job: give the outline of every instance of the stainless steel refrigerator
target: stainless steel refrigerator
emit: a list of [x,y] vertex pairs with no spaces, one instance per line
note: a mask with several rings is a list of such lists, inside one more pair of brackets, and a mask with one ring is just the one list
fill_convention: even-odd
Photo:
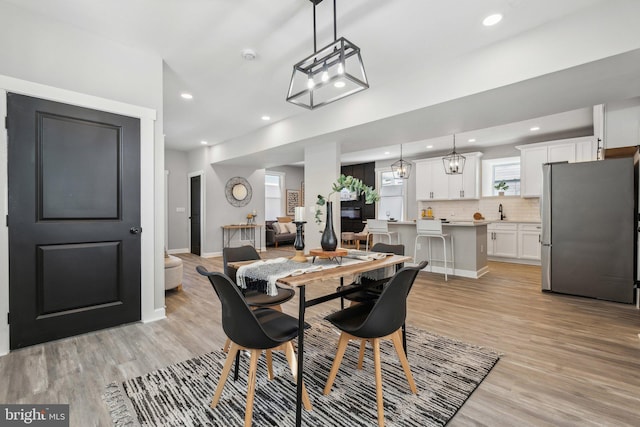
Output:
[[621,158],[592,162],[547,164],[543,166],[543,188],[541,201],[542,231],[541,237],[542,279],[542,290],[633,304],[636,271],[637,217],[637,168],[632,158]]

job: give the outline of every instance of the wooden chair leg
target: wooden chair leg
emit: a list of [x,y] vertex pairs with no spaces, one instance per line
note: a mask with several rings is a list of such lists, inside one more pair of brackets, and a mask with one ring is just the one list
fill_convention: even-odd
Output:
[[231,342],[231,341],[228,337],[223,348],[223,352],[228,354]]
[[272,359],[272,350],[266,350],[265,353],[268,376],[268,380],[273,380],[274,376],[273,374]]
[[248,384],[246,404],[245,415],[245,420],[244,427],[251,427],[252,423],[253,402],[255,393],[256,376],[258,359],[262,351],[260,350],[251,350],[251,357],[248,380]]
[[230,370],[235,360],[236,353],[239,351],[240,347],[236,344],[232,342],[231,348],[224,365],[214,396],[210,405],[212,409],[216,407],[221,395]]
[[339,339],[338,346],[335,358],[326,384],[323,393],[325,395],[329,394],[338,371],[347,346],[350,338],[348,334],[342,332]]
[[374,356],[375,377],[376,381],[377,412],[378,414],[378,423],[379,427],[384,427],[384,416],[383,399],[382,382],[381,365],[380,348],[379,344],[380,340],[378,338],[374,338],[372,341]]
[[357,369],[360,370],[362,369],[365,352],[366,344],[367,340],[366,339],[362,339],[360,343],[359,359],[358,360]]
[[[285,343],[284,349],[287,360],[290,366],[293,377],[297,384],[297,375],[298,371],[297,366],[297,361],[293,345],[291,341]],[[302,400],[305,410],[310,411],[312,410],[312,406],[305,386],[303,381],[302,388]]]
[[393,342],[395,348],[399,359],[401,363],[408,381],[412,393],[417,394],[417,388],[413,378],[407,358],[402,343],[401,331],[399,329],[396,333],[392,334],[391,338]]

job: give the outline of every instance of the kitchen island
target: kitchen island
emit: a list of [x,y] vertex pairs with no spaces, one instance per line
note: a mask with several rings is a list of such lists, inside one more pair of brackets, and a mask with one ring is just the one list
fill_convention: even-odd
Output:
[[[490,221],[454,221],[447,223],[443,223],[443,233],[453,236],[455,262],[452,270],[450,260],[451,248],[447,240],[447,274],[477,279],[488,272],[487,257],[487,225]],[[431,240],[431,246],[432,260],[425,270],[444,274],[444,262],[442,244],[442,238],[422,238],[418,241],[420,246],[417,252],[415,263],[428,259],[428,241]],[[399,232],[400,242],[405,245],[405,253],[410,256],[414,255],[416,233],[416,223],[412,221],[389,221],[389,231]],[[374,236],[374,241],[380,241],[387,242],[386,237]]]

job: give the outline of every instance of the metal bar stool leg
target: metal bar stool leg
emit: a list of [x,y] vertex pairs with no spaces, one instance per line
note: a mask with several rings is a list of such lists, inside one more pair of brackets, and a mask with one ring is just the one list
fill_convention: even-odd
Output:
[[441,236],[443,243],[444,263],[444,271],[445,281],[448,281],[447,274],[447,257],[446,238],[443,236]]

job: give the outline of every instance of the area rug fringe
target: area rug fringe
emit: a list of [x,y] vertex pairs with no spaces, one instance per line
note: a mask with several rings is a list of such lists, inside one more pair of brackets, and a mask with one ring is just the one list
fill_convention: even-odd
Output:
[[127,404],[128,399],[121,385],[115,382],[112,382],[106,386],[106,390],[102,397],[106,404],[115,427],[134,427],[140,424],[134,421],[131,410]]

